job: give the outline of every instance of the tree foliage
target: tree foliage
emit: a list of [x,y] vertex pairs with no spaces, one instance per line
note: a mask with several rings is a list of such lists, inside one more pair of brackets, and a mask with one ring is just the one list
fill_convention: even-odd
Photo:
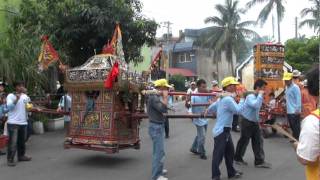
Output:
[[231,69],[235,70],[234,69],[234,65],[232,59],[232,55],[234,51],[238,59],[240,54],[244,49],[249,49],[246,45],[246,40],[259,37],[259,35],[255,31],[245,28],[249,26],[255,25],[255,21],[245,21],[241,22],[241,15],[244,12],[238,8],[238,1],[229,0],[225,0],[225,4],[221,5],[222,4],[216,4],[215,8],[220,16],[215,16],[209,17],[205,19],[205,23],[212,23],[215,25],[207,29],[209,30],[203,33],[199,40],[203,46],[213,48],[217,53],[224,51],[226,52],[227,58],[231,65]]
[[319,58],[319,48],[320,38],[312,37],[314,38],[306,39],[292,39],[288,40],[285,44],[285,57],[286,61],[296,69],[300,70],[300,71],[304,72],[311,68],[313,64],[317,63]]
[[261,22],[259,23],[263,25],[267,20],[273,9],[274,7],[276,10],[277,17],[278,33],[278,42],[281,42],[280,33],[280,23],[283,19],[284,18],[285,8],[284,6],[285,0],[251,0],[251,1],[247,3],[247,7],[250,8],[251,8],[257,4],[262,3],[266,3],[262,10],[261,11],[258,16],[257,22]]
[[49,35],[54,45],[59,51],[64,51],[66,60],[73,66],[81,64],[96,52],[99,53],[104,45],[111,38],[116,22],[120,23],[123,34],[123,44],[126,61],[141,61],[140,50],[141,46],[145,44],[153,44],[155,39],[157,24],[153,21],[146,18],[141,14],[141,10],[142,6],[139,0],[110,0],[106,2],[105,0],[54,0],[23,0],[21,6],[21,16],[15,20],[15,25],[27,25],[30,31],[35,27],[40,26],[43,34]]
[[303,18],[309,15],[312,17],[305,19],[301,22],[299,26],[301,27],[306,25],[315,30],[313,31],[319,35],[320,31],[320,0],[308,0],[311,1],[314,5],[315,6],[308,8],[306,8],[301,11],[301,15]]
[[0,35],[0,51],[1,65],[0,76],[5,76],[10,82],[10,79],[32,79],[36,82],[45,78],[42,74],[37,73],[36,60],[38,56],[41,43],[39,38],[43,35],[49,35],[50,40],[64,62],[72,67],[83,64],[87,59],[95,54],[100,52],[104,44],[111,39],[116,23],[120,23],[122,31],[122,38],[126,61],[140,62],[144,59],[140,56],[140,48],[145,44],[151,45],[155,42],[155,38],[157,26],[156,22],[148,19],[141,14],[142,5],[139,0],[35,0],[22,0],[17,14],[13,16],[8,25],[8,33]]
[[186,78],[182,75],[178,74],[179,75],[173,75],[169,78],[169,82],[170,84],[174,84],[175,90],[178,91],[184,91],[186,90],[185,83]]

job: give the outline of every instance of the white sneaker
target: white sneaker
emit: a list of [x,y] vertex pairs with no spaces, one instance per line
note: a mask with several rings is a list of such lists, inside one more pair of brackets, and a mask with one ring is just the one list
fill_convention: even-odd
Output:
[[160,176],[156,179],[159,180],[167,180],[169,179],[163,176]]
[[168,172],[168,170],[167,169],[163,169],[162,171],[162,175],[166,175]]

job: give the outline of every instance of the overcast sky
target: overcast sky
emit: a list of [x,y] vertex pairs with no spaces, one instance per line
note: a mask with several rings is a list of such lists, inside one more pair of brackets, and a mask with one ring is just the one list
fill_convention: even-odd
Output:
[[[143,14],[150,18],[155,20],[159,23],[161,22],[168,21],[172,22],[172,33],[177,37],[179,30],[183,30],[187,28],[194,28],[196,29],[205,27],[211,24],[204,24],[204,19],[209,16],[213,16],[218,15],[214,8],[215,4],[224,4],[225,0],[154,0],[141,0],[143,4]],[[284,42],[288,39],[294,38],[295,34],[295,17],[298,16],[298,22],[301,21],[300,13],[302,9],[308,7],[312,6],[312,3],[307,0],[286,0],[285,3],[286,13],[285,11],[285,16],[281,24],[281,41]],[[272,21],[271,15],[265,25],[261,29],[260,25],[256,27],[252,27],[250,28],[258,32],[261,36],[268,35],[272,36]],[[256,20],[259,13],[263,6],[264,5],[260,5],[253,8],[246,14],[242,17],[242,21],[247,20]],[[306,27],[298,30],[298,34],[304,34],[308,37],[314,34],[311,28]],[[158,28],[157,36],[160,36],[167,31],[164,27]],[[250,0],[239,0],[240,7],[244,7],[244,5]],[[277,40],[277,35],[276,22],[275,20],[275,37]]]

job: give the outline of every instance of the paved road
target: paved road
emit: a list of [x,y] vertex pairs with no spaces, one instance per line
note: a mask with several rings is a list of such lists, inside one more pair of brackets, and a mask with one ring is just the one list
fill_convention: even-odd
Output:
[[[149,180],[151,172],[151,158],[152,148],[150,139],[147,133],[148,122],[144,121],[141,126],[141,137],[142,143],[141,150],[126,150],[122,151],[118,154],[110,155],[98,152],[72,149],[70,150],[64,150],[62,146],[63,140],[63,132],[50,132],[43,135],[34,135],[28,143],[28,154],[33,157],[33,162],[20,163],[14,168],[6,166],[6,157],[0,156],[0,180],[130,180]],[[206,141],[206,148],[208,156],[208,160],[201,160],[196,156],[192,155],[189,151],[192,142],[196,131],[190,120],[180,119],[170,120],[171,126],[171,135],[170,139],[166,140],[166,167],[169,171],[168,176],[170,180],[209,180],[211,175],[211,163],[213,144],[213,139],[211,135],[211,131],[214,121],[210,122],[209,128]],[[266,160],[273,164],[273,169],[258,169],[253,167],[253,154],[250,145],[246,154],[245,159],[249,162],[249,166],[245,167],[237,167],[244,172],[243,180],[304,180],[304,171],[302,166],[300,166],[296,160],[295,155],[287,139],[277,136],[265,140],[265,144]],[[226,180],[226,169],[224,164],[222,164],[222,179]],[[234,144],[239,138],[239,133],[233,134]],[[178,112],[183,110],[182,104],[179,104]]]

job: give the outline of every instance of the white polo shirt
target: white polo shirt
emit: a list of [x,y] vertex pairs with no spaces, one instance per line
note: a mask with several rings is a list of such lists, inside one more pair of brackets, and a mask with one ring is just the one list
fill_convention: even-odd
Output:
[[[9,108],[10,110],[8,113],[8,119],[7,123],[10,124],[22,125],[26,125],[28,124],[27,119],[27,115],[26,104],[30,102],[30,99],[26,94],[22,93],[16,105],[14,105],[14,101],[15,102],[17,98],[15,94],[11,93],[7,96],[7,105]],[[13,107],[13,109],[10,108],[11,107]]]

